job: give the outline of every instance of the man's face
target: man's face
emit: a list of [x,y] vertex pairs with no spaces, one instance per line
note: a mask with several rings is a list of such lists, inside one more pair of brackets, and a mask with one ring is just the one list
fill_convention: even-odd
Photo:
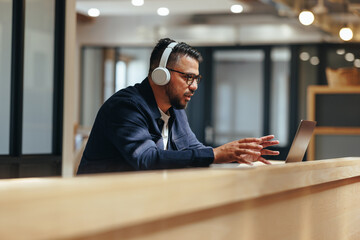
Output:
[[[170,83],[166,85],[166,92],[168,96],[170,103],[174,108],[181,109],[185,109],[192,96],[198,87],[196,80],[189,86],[187,83],[185,75],[174,71],[170,71],[171,77]],[[199,73],[199,64],[197,60],[192,58],[188,56],[182,56],[176,64],[171,68],[178,71],[183,72],[187,74],[191,74],[198,75]]]

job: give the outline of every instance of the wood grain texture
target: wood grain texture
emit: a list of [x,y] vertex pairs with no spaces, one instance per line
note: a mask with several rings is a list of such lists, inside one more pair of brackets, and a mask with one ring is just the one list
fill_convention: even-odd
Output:
[[360,190],[360,178],[342,180],[313,186],[243,201],[178,216],[118,229],[93,235],[76,238],[77,240],[116,239],[149,240],[162,240],[173,239],[177,240],[188,239],[221,239],[277,240],[281,239],[292,240],[356,240],[360,238],[360,233],[358,226],[360,219],[360,211],[358,204],[360,197],[352,195]]
[[[92,175],[73,178],[16,179],[0,181],[0,239],[185,239],[342,239],[340,238],[319,238],[326,235],[325,229],[329,226],[333,237],[346,231],[346,236],[360,236],[354,224],[359,224],[360,208],[358,207],[359,195],[360,158],[344,158],[338,159],[276,165],[244,169],[198,169],[155,171],[136,173]],[[312,224],[324,221],[319,229],[313,229]]]

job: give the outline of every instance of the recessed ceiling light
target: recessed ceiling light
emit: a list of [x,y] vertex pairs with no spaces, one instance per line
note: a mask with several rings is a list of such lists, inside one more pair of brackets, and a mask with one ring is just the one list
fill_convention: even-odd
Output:
[[169,15],[169,11],[170,12],[168,8],[164,7],[160,7],[162,8],[158,8],[157,13],[157,14],[161,16],[165,16]]
[[92,17],[97,17],[101,14],[100,13],[99,9],[95,8],[90,8],[88,11],[88,15]]
[[239,13],[243,12],[243,6],[238,4],[234,4],[236,5],[232,5],[230,9],[231,11],[231,12],[235,13]]
[[144,0],[132,0],[131,3],[132,1],[132,5],[137,6],[142,6],[144,4]]

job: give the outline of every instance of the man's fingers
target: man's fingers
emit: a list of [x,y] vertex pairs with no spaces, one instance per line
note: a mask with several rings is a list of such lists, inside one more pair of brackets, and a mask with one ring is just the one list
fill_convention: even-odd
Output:
[[250,161],[246,161],[248,160],[242,159],[241,158],[236,161],[239,163],[244,163],[249,165],[253,165],[254,164]]
[[246,138],[242,139],[236,141],[241,144],[242,143],[260,143],[262,142],[261,138]]
[[262,157],[261,157],[257,160],[263,162],[265,164],[271,165],[271,162],[270,162],[264,158]]
[[[262,155],[279,155],[279,151],[273,151],[265,148],[269,146],[272,146],[280,143],[278,140],[272,140],[274,137],[274,135],[270,135],[259,138],[246,138],[235,141],[224,145],[224,150],[228,151],[229,154],[226,157],[226,158],[239,163],[244,163],[252,166],[252,162],[260,161],[266,164],[271,164],[269,161],[262,157]],[[230,160],[226,160],[227,162]]]
[[261,145],[265,148],[269,146],[271,146],[279,144],[279,141],[278,140],[275,140],[271,141],[267,141],[262,143]]
[[239,149],[251,149],[260,150],[264,148],[263,145],[258,144],[254,143],[240,143],[238,146]]
[[263,142],[268,141],[274,138],[276,136],[272,135],[266,135],[268,136],[264,136],[259,139]]
[[274,151],[266,149],[262,149],[264,150],[261,150],[261,155],[278,155],[281,153],[278,151]]
[[261,152],[260,151],[256,151],[249,149],[240,149],[235,152],[237,156],[239,156],[243,154],[247,154],[255,156],[261,156]]
[[252,143],[263,144],[261,145],[267,144],[267,146],[269,146],[279,144],[279,141],[277,140],[269,141],[274,138],[274,135],[269,135],[258,138],[246,138],[238,140],[236,141],[241,144],[244,143]]

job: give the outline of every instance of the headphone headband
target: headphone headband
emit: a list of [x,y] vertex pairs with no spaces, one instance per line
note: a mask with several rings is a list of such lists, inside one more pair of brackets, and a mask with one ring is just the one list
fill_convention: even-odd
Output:
[[166,48],[163,53],[160,61],[159,66],[160,67],[166,68],[167,62],[170,55],[173,49],[178,43],[177,42],[173,42],[169,44]]
[[166,67],[168,59],[173,49],[178,43],[176,42],[172,42],[164,50],[160,60],[159,67],[158,67],[155,69],[153,71],[151,75],[153,82],[158,85],[166,85],[170,80],[170,73],[168,69]]

